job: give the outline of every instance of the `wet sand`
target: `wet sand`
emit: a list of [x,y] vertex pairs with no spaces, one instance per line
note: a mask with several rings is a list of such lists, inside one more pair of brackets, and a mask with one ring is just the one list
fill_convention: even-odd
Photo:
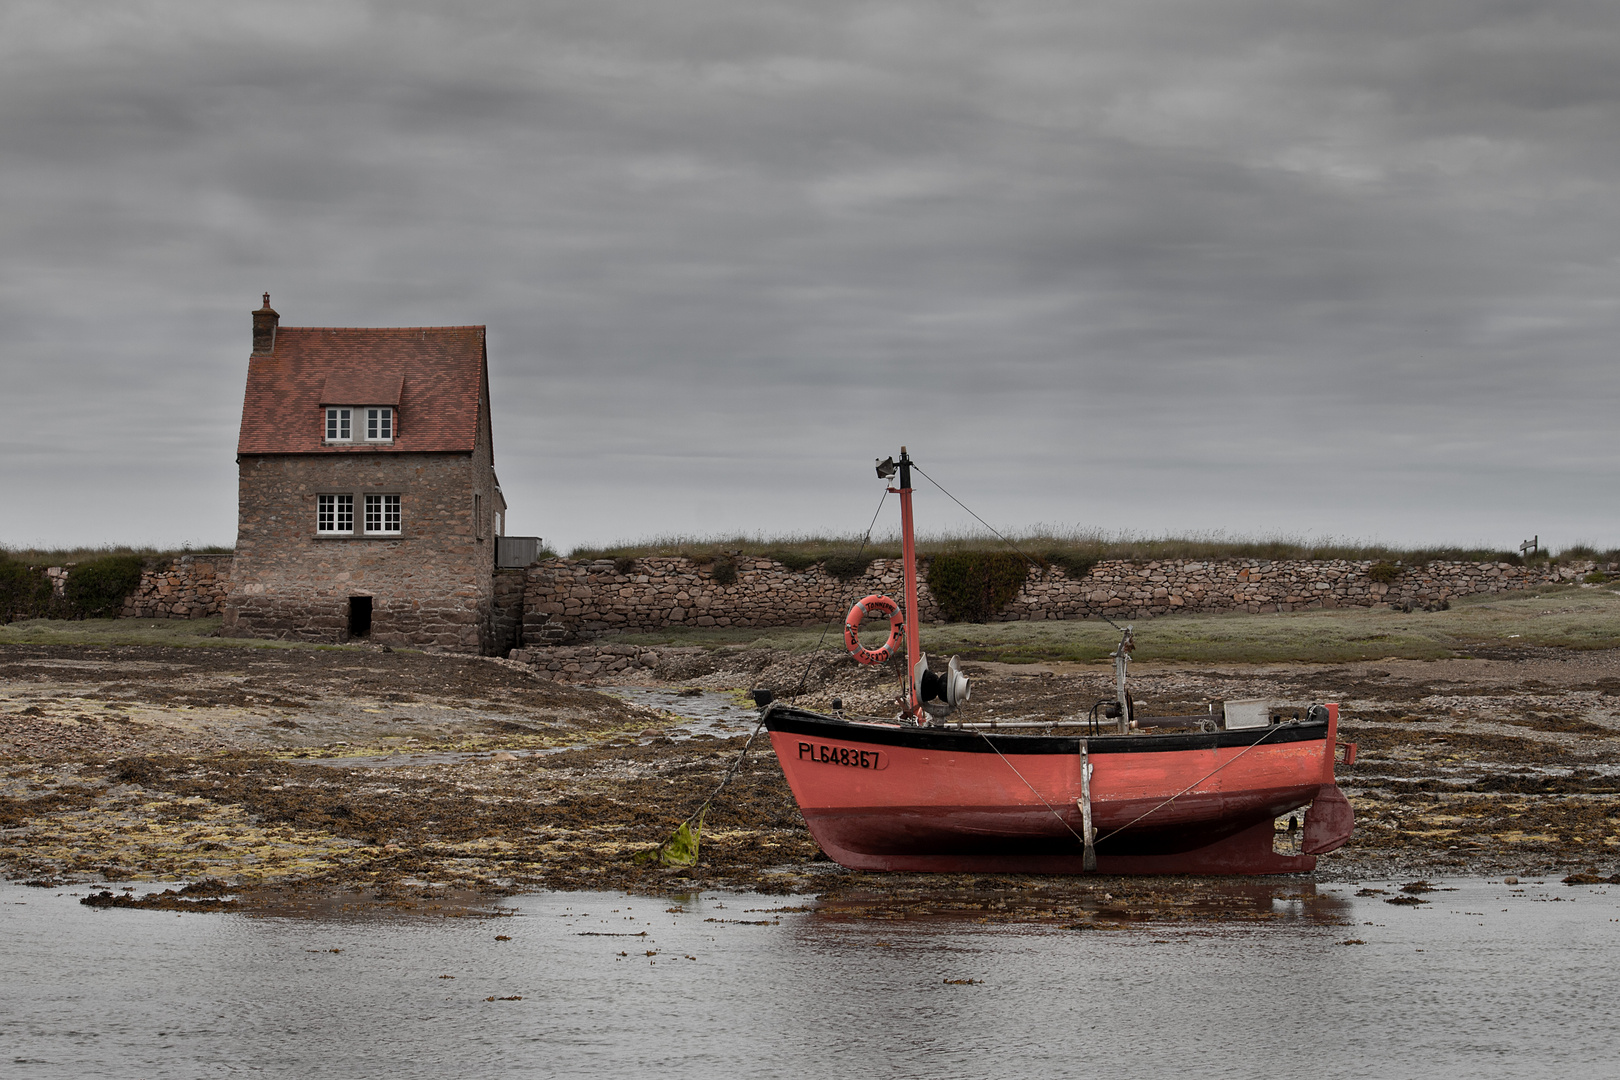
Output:
[[[635,863],[702,802],[737,756],[755,717],[737,688],[807,686],[801,703],[879,712],[895,694],[887,672],[856,668],[841,656],[806,658],[740,648],[678,657],[632,700],[540,678],[519,663],[363,648],[292,650],[0,646],[0,860],[10,878],[81,886],[112,881],[213,882],[226,888],[167,901],[262,906],[340,902],[409,907],[538,890],[604,890],[661,893],[698,886],[820,898],[880,917],[916,907],[1063,919],[1065,911],[1192,912],[1230,890],[1214,880],[874,874],[847,871],[826,860],[809,836],[763,737],[709,812],[697,867],[667,868]],[[1360,744],[1360,758],[1339,776],[1359,819],[1354,841],[1318,862],[1317,881],[1508,875],[1605,877],[1616,873],[1620,848],[1620,653],[1527,650],[1456,660],[1316,665],[1132,665],[1133,695],[1149,714],[1201,709],[1209,698],[1269,697],[1283,702],[1340,701],[1343,739]],[[965,719],[1064,719],[1111,693],[1111,671],[1094,665],[967,665],[975,686]]]

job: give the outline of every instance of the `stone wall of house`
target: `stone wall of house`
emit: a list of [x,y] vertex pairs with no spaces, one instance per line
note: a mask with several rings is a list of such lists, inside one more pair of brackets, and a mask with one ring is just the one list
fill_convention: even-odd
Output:
[[143,571],[140,584],[124,605],[119,617],[132,618],[196,619],[220,614],[224,610],[225,598],[229,591],[234,557],[230,554],[184,555]]
[[[373,607],[370,640],[385,644],[437,647],[470,652],[492,652],[493,539],[487,527],[475,536],[472,493],[480,490],[474,470],[488,469],[487,448],[479,455],[372,453],[243,456],[240,460],[238,541],[222,630],[224,636],[280,638],[324,642],[347,640],[349,597],[370,596]],[[329,537],[316,535],[316,496],[323,493],[354,493],[358,528],[365,493],[400,493],[403,531],[398,537]]]
[[[1384,584],[1368,577],[1373,562],[1344,560],[1290,561],[1233,559],[1216,561],[1174,560],[1146,562],[1105,561],[1076,580],[1060,568],[1032,570],[1023,588],[997,617],[998,621],[1078,619],[1103,615],[1139,618],[1176,612],[1281,611],[1386,604],[1428,606],[1462,595],[1502,592],[1579,579],[1594,568],[1592,563],[1519,566],[1503,563],[1441,562],[1401,569],[1393,581]],[[528,569],[523,640],[528,645],[565,642],[604,631],[661,629],[668,626],[755,627],[823,624],[844,615],[858,598],[875,593],[902,596],[900,560],[875,560],[862,577],[846,582],[831,577],[819,565],[797,572],[769,559],[735,559],[736,579],[726,584],[716,578],[716,563],[701,565],[684,558],[650,558],[626,561],[549,559]],[[919,585],[919,616],[923,622],[939,621],[941,613],[926,587],[926,564]]]

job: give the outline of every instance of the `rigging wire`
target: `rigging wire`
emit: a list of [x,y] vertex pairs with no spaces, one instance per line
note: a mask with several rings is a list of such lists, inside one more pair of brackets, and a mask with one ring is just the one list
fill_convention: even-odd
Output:
[[[913,462],[912,469],[922,475],[939,490],[1022,557],[1033,568],[1044,569],[1040,563],[1023,551],[1010,539],[1002,534],[925,472],[920,466]],[[1124,630],[1103,612],[1098,612],[1099,617],[1123,634]]]
[[[791,694],[789,700],[795,702],[804,688],[816,656],[820,651],[828,633],[837,620],[836,611],[833,618],[825,627],[815,647],[811,652],[801,677]],[[863,554],[870,541],[873,529],[888,495],[888,486],[885,484],[883,493],[856,555],[857,560]]]
[[[1126,824],[1097,839],[1097,844],[1133,826],[1152,814],[1162,809],[1208,780],[1269,738],[1282,725],[1275,725],[1265,735],[1188,787],[1164,800]],[[1010,539],[997,530],[925,472],[921,467],[913,463],[912,468],[1024,559],[1033,567],[1040,568],[1040,564],[1021,549]],[[984,732],[979,731],[986,742],[1053,815],[1083,844],[1083,840],[999,750]],[[1125,631],[1104,613],[1099,611],[1099,616],[1116,630]]]
[[983,731],[978,731],[980,735],[1003,762],[1031,791],[1042,804],[1071,834],[1079,842],[1084,846],[1084,840],[1055,809],[1044,798],[1040,793],[1016,768],[1001,752],[994,743]]
[[[1284,725],[1273,725],[1262,737],[1192,784],[1161,802],[1125,824],[1096,839],[1095,845],[1100,845],[1105,841],[1133,826],[1193,790],[1262,743]],[[1085,841],[1062,816],[1018,770],[982,730],[978,733],[1003,762],[1030,790],[1042,804],[1083,847]]]
[[1166,799],[1124,825],[1117,828],[1097,840],[1097,844],[1133,826],[1153,813],[1163,808],[1194,789],[1262,743],[1276,731],[1281,729],[1283,725],[1275,724],[1262,737],[1191,785]]
[[1021,556],[1033,567],[1039,568],[1040,564],[1034,559],[1021,550],[1012,540],[1002,534],[971,509],[953,495],[924,471],[920,466],[913,462],[912,468],[927,479],[938,489],[987,529],[995,535]]

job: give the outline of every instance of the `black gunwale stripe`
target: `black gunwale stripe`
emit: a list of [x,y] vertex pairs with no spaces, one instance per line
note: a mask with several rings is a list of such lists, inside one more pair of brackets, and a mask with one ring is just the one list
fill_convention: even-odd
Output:
[[[764,721],[769,731],[891,746],[969,753],[1077,754],[1081,736],[1023,735],[975,730],[883,726],[854,722],[801,709],[777,706],[769,710]],[[1160,733],[1087,737],[1089,753],[1148,753],[1250,746],[1263,740],[1269,745],[1325,740],[1328,724],[1321,722],[1289,722],[1278,726],[1194,733]]]

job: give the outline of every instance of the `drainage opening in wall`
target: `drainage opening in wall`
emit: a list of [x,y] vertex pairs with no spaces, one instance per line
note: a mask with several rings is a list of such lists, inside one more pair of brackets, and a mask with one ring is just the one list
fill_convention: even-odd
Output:
[[372,623],[372,606],[373,598],[369,596],[350,596],[349,600],[348,623],[348,633],[350,638],[365,638],[370,634]]

